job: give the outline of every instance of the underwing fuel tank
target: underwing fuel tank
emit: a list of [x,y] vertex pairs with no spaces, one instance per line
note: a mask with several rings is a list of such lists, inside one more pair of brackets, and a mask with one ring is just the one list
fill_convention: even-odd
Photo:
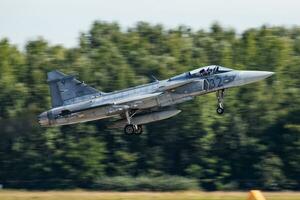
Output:
[[[135,125],[140,125],[149,123],[162,120],[173,117],[181,112],[181,110],[174,109],[170,110],[158,111],[142,115],[139,115],[135,116],[131,119],[131,123]],[[120,121],[116,121],[112,126],[109,127],[113,128],[117,128],[122,127],[128,122],[125,120],[118,120]]]

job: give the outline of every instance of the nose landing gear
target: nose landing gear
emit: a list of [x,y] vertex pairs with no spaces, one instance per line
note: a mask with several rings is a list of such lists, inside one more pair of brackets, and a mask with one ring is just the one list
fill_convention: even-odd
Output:
[[135,113],[134,113],[130,116],[128,111],[125,112],[125,113],[127,121],[127,125],[124,128],[124,133],[127,135],[140,135],[144,132],[143,131],[142,125],[137,125],[131,124],[131,119]]
[[224,98],[224,91],[225,91],[223,88],[222,90],[218,90],[216,93],[218,104],[218,108],[217,106],[216,112],[220,115],[224,113],[224,104],[223,106]]
[[221,115],[222,114],[224,113],[224,108],[220,107],[219,105],[216,110],[217,113]]

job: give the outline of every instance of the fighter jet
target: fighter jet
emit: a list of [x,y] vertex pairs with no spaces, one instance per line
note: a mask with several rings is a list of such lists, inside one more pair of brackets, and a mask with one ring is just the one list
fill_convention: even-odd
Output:
[[107,93],[99,91],[78,80],[72,75],[66,75],[61,72],[55,70],[48,73],[48,83],[50,88],[52,108],[38,116],[38,121],[40,125],[44,127],[66,125],[114,117],[116,119],[110,127],[115,128],[124,127],[124,133],[128,135],[140,135],[143,131],[142,125],[173,117],[182,111],[177,109],[176,110],[175,105],[181,103],[194,99],[197,96],[209,93],[216,92],[217,100],[217,114],[223,114],[224,110],[224,91],[229,88],[240,86],[262,80],[275,73],[267,71],[254,71],[236,70],[216,65],[212,65],[193,70],[161,81],[156,80],[150,83],[122,90]]

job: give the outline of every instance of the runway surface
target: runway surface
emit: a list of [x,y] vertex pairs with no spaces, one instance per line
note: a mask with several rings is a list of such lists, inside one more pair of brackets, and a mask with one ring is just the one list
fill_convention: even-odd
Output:
[[[152,199],[159,200],[246,200],[248,193],[246,192],[204,192],[194,191],[172,192],[106,192],[84,191],[80,190],[58,191],[33,191],[11,190],[0,190],[0,199],[3,200],[154,200]],[[263,193],[267,200],[300,200],[300,192],[263,192]]]

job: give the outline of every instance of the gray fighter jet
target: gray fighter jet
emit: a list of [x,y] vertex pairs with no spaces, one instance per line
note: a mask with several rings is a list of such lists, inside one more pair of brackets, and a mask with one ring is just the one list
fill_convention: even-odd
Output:
[[221,115],[224,111],[223,99],[225,89],[247,84],[261,80],[271,76],[274,72],[262,71],[248,71],[236,70],[214,65],[197,69],[178,75],[166,80],[158,81],[122,90],[107,93],[101,92],[77,80],[74,76],[66,75],[58,71],[52,71],[48,73],[48,81],[50,89],[52,104],[52,109],[39,115],[38,120],[41,126],[57,126],[84,122],[106,118],[115,117],[117,118],[111,127],[116,128],[124,127],[125,134],[132,135],[138,135],[143,132],[142,125],[172,117],[182,112],[174,107],[175,105],[193,99],[197,96],[213,92],[216,92],[218,105],[216,112]]

